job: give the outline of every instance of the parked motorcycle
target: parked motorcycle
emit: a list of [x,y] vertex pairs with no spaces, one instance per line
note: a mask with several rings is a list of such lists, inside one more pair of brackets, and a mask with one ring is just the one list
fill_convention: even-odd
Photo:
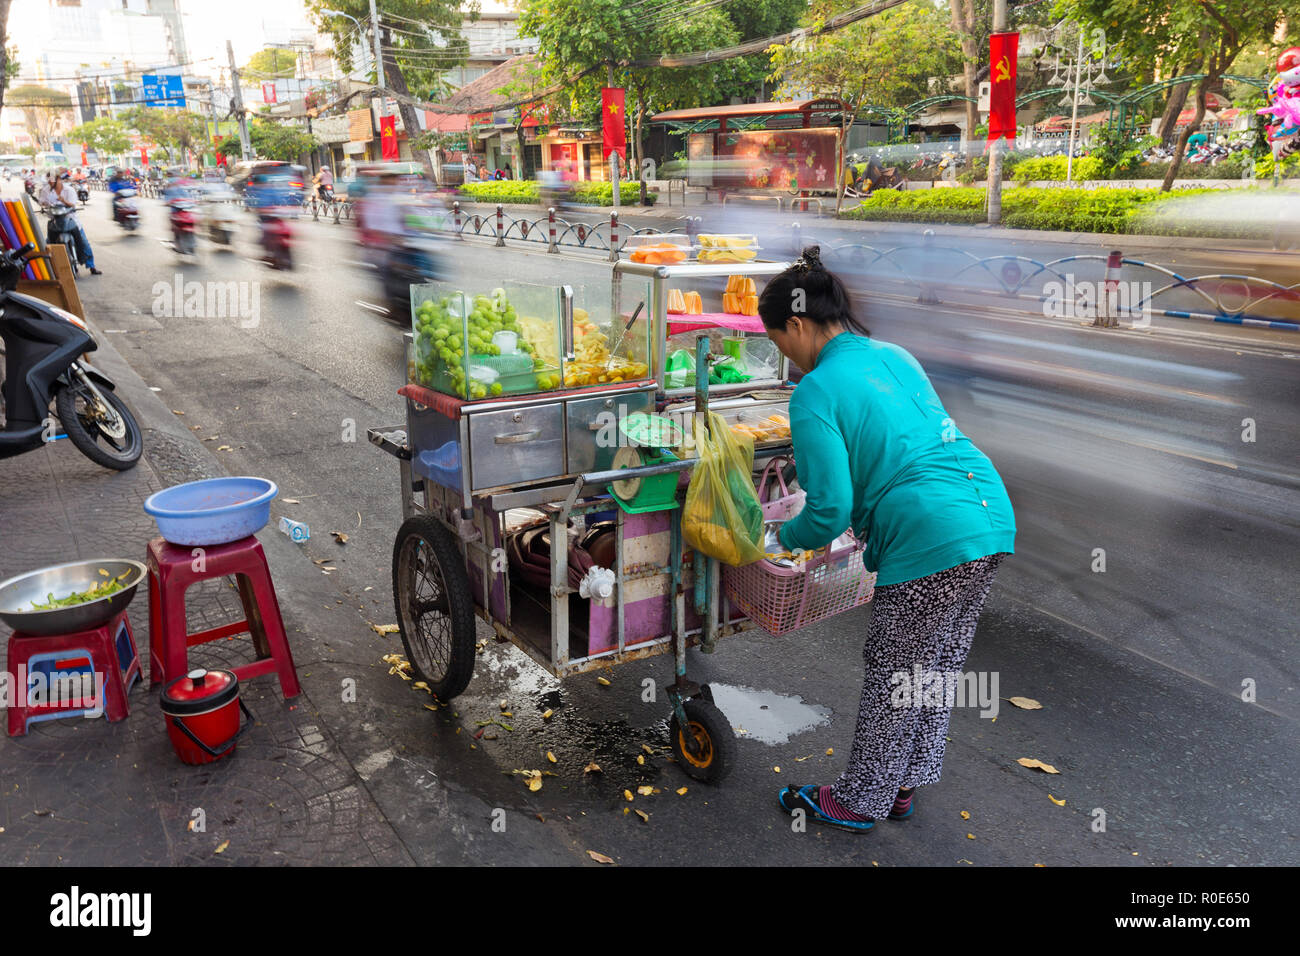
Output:
[[[115,383],[81,358],[98,347],[83,321],[73,314],[34,297],[14,291],[24,267],[35,256],[35,246],[30,243],[16,250],[0,251],[0,337],[5,347],[5,374],[0,390],[4,426],[0,428],[0,458],[15,456],[57,439],[59,423],[74,446],[91,460],[109,469],[124,470],[133,467],[143,451],[142,432],[132,412],[115,393]],[[58,421],[49,413],[52,400]]]
[[128,231],[134,231],[139,225],[139,218],[137,194],[136,189],[124,189],[114,193],[112,201],[113,220]]

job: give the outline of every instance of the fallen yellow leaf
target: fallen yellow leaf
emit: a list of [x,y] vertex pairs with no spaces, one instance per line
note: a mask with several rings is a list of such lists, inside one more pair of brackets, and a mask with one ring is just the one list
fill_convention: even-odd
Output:
[[543,782],[539,775],[538,777],[532,777],[527,780],[528,789],[532,792],[536,792],[542,788]]
[[647,744],[642,743],[642,749],[646,754],[653,755],[655,751]]
[[827,756],[830,756],[834,754],[833,748],[828,748],[825,752]]
[[633,801],[634,797],[630,790],[625,789],[623,793],[627,801]]
[[1058,806],[1065,806],[1067,802],[1063,799],[1058,799],[1053,796],[1049,792],[1048,797],[1053,803]]
[[214,853],[218,854],[222,853],[227,849],[230,844],[230,840],[226,840],[219,845],[215,850]]
[[683,786],[675,792],[679,795],[685,795],[688,791],[687,787]]
[[631,807],[624,807],[622,813],[623,811],[623,815],[629,815],[631,811]]
[[644,811],[638,809],[634,812],[643,820],[641,821],[648,823],[649,819],[649,814]]
[[1042,705],[1038,701],[1029,698],[1016,696],[1008,699],[1010,703],[1022,709],[1033,710],[1042,709]]
[[651,795],[654,791],[654,787],[647,785],[637,787],[637,792],[639,795],[646,796]]
[[610,686],[611,682],[607,679],[603,677],[597,677],[596,679],[598,683],[604,686]]
[[968,832],[967,837],[967,838],[971,840],[974,840],[975,838],[974,834]]
[[972,861],[962,858],[957,861],[957,862],[962,863],[973,865]]
[[601,767],[593,761],[588,763],[584,768],[584,773],[601,772]]
[[644,765],[645,761],[644,755],[637,754],[636,761],[639,765]]
[[960,812],[962,819],[966,820],[970,820],[971,814],[967,811],[964,810]]
[[551,709],[547,709],[542,715],[542,720],[549,720],[553,716],[553,712]]
[[774,766],[773,769],[775,773],[780,773],[782,769],[778,766]]
[[592,850],[588,850],[587,852],[590,857],[595,861],[602,864],[613,864],[614,860],[609,857]]
[[548,751],[546,754],[547,759],[552,763],[558,763],[557,759],[552,752]]
[[436,711],[440,708],[437,705],[429,704],[422,705],[431,711]]
[[1044,763],[1037,759],[1031,758],[1018,758],[1017,762],[1023,766],[1030,768],[1037,768],[1051,774],[1060,774],[1059,770],[1052,766]]

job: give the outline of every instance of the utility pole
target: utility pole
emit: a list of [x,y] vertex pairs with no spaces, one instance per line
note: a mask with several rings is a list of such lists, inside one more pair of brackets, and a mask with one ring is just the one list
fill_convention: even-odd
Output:
[[[382,87],[385,85],[380,40],[380,26],[376,4],[376,0],[369,0],[370,15],[373,27],[373,42],[376,76],[376,86]],[[385,98],[380,97],[380,116],[384,116],[385,108]]]
[[1078,49],[1075,70],[1075,79],[1072,100],[1072,116],[1067,155],[1067,185],[1072,184],[1073,151],[1075,147],[1079,98],[1079,90],[1083,60],[1083,31],[1080,27],[1079,34]]
[[[989,144],[987,195],[987,224],[992,225],[999,225],[1001,220],[1002,206],[1002,156],[1004,137],[1000,136]],[[1007,28],[1007,0],[994,0],[992,14],[992,33],[1004,33]]]
[[[621,197],[620,182],[618,174],[618,153],[612,149],[609,156],[609,170],[612,189],[612,206],[617,211],[621,205]],[[612,59],[608,65],[607,77],[608,81],[607,87],[614,88],[614,67]],[[601,127],[604,128],[605,118],[602,112],[602,120]],[[620,117],[620,121],[625,121],[625,117]]]
[[241,146],[242,158],[246,161],[252,159],[252,153],[248,130],[247,120],[244,110],[238,72],[236,65],[231,41],[227,40],[227,46],[228,58],[230,63],[232,86],[232,106],[237,118]]

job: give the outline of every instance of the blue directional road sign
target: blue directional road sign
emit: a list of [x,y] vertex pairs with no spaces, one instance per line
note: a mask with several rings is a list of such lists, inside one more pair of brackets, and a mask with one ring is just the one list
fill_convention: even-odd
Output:
[[146,105],[158,107],[181,108],[185,106],[183,79],[181,75],[143,75],[143,84],[144,100]]

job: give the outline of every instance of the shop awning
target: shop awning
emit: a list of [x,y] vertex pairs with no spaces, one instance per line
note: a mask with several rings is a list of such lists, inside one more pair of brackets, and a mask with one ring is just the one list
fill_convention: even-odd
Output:
[[468,130],[470,125],[470,118],[468,114],[455,114],[435,113],[427,110],[423,113],[427,130],[444,133],[464,132]]

